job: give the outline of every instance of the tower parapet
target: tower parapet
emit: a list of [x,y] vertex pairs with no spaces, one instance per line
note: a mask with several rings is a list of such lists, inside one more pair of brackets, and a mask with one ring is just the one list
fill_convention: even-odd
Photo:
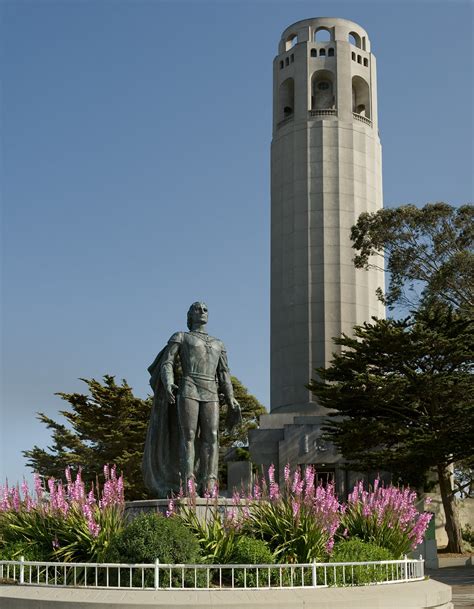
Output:
[[377,130],[376,60],[370,51],[370,41],[366,31],[354,22],[336,18],[314,18],[300,21],[286,28],[281,37],[278,48],[278,54],[274,60],[274,94],[273,133],[291,120],[317,120],[321,117],[334,117],[347,122],[358,121]]

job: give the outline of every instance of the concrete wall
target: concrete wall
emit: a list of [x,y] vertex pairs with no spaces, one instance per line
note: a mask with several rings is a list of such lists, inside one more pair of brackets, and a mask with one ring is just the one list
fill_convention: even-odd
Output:
[[135,609],[147,607],[175,607],[183,609],[209,608],[258,609],[266,608],[305,609],[415,609],[454,609],[451,600],[451,587],[430,579],[426,581],[355,588],[332,588],[277,590],[239,590],[183,591],[161,590],[157,591],[123,590],[66,589],[22,586],[0,586],[0,605],[2,609],[93,609]]
[[[426,495],[431,498],[431,503],[427,509],[435,514],[435,520],[436,542],[438,548],[443,548],[447,545],[448,541],[447,535],[445,529],[445,514],[440,495],[432,493]],[[464,527],[468,524],[474,527],[474,498],[468,498],[463,500],[458,501],[459,516],[460,518],[461,526]]]

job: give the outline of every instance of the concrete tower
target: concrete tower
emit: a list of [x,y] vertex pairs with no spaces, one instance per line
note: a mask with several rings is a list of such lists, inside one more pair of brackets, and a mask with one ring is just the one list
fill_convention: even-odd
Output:
[[331,339],[376,315],[383,316],[383,309],[375,294],[376,287],[384,285],[382,272],[355,270],[353,263],[354,251],[351,247],[350,230],[360,213],[376,211],[382,207],[381,149],[377,126],[376,64],[367,34],[358,24],[343,19],[320,18],[298,21],[283,32],[273,67],[273,133],[271,167],[271,412],[314,412],[311,395],[305,387],[316,367],[328,365],[335,348]]
[[316,18],[298,21],[283,32],[273,66],[273,133],[271,163],[271,414],[261,418],[260,429],[250,433],[250,448],[253,461],[265,465],[273,462],[281,468],[288,462],[294,465],[315,464],[318,470],[329,468],[342,493],[347,484],[347,473],[336,472],[340,457],[334,449],[320,440],[325,411],[312,400],[312,395],[305,387],[317,367],[328,365],[335,348],[332,338],[351,331],[354,325],[384,314],[384,310],[375,293],[377,287],[383,287],[383,272],[356,270],[353,264],[354,251],[351,246],[350,231],[360,213],[376,211],[382,207],[381,147],[378,134],[376,64],[367,33],[357,23],[337,18]]

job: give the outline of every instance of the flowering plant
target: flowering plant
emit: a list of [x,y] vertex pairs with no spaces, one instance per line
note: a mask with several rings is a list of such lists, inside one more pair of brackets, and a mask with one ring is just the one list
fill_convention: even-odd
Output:
[[365,490],[362,482],[358,483],[350,494],[347,502],[339,502],[332,484],[326,486],[315,484],[315,471],[313,466],[307,466],[302,474],[299,467],[292,473],[288,464],[284,469],[283,484],[279,485],[275,478],[275,468],[272,464],[268,471],[267,479],[257,480],[249,493],[234,493],[232,506],[226,508],[222,514],[217,503],[217,490],[208,500],[205,517],[199,517],[196,510],[196,493],[192,480],[188,486],[186,495],[182,490],[179,496],[170,501],[167,516],[177,515],[197,536],[207,562],[228,563],[241,536],[249,535],[264,540],[279,562],[310,562],[314,560],[324,560],[331,556],[335,540],[360,540],[386,549],[392,557],[399,557],[413,549],[421,542],[432,515],[428,513],[420,514],[416,507],[416,493],[409,489],[400,489],[391,485],[385,488],[377,479],[372,490]]
[[334,537],[339,526],[344,507],[338,500],[335,494],[333,485],[324,486],[315,484],[315,472],[313,466],[307,466],[302,476],[298,467],[292,474],[288,465],[284,468],[284,484],[282,488],[275,480],[275,469],[272,464],[268,471],[268,483],[264,480],[255,483],[251,493],[247,497],[247,505],[242,511],[242,526],[244,530],[266,541],[276,558],[284,562],[308,562],[321,559],[331,552],[334,542]]
[[102,558],[112,537],[123,525],[123,515],[124,501],[122,476],[117,477],[115,467],[104,466],[105,483],[100,493],[93,487],[87,493],[79,469],[74,480],[68,467],[65,472],[66,483],[52,479],[47,480],[48,492],[44,489],[40,478],[36,473],[34,479],[34,491],[31,492],[26,481],[22,483],[21,488],[0,485],[0,547],[15,546],[14,554],[28,553],[39,554],[46,559],[68,561],[96,561]]
[[394,556],[400,557],[414,549],[423,540],[424,534],[432,517],[431,512],[420,513],[416,507],[417,497],[416,492],[408,488],[400,489],[391,485],[386,487],[376,478],[373,488],[368,491],[364,489],[362,482],[358,483],[348,497],[347,508],[342,519],[343,535],[350,538],[355,537],[375,544],[390,550]]
[[196,502],[197,494],[194,479],[189,479],[186,495],[182,488],[177,497],[169,500],[166,515],[176,517],[189,529],[193,532],[199,542],[204,562],[212,564],[223,564],[232,562],[232,558],[236,548],[239,525],[233,509],[220,513],[218,502],[218,485],[216,484],[212,491],[206,491],[204,497],[207,501],[202,516],[196,509]]

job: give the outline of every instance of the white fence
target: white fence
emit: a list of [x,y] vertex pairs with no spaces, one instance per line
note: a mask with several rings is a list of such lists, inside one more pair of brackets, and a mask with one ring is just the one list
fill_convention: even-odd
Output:
[[181,589],[192,590],[229,589],[312,588],[338,586],[356,586],[417,581],[424,579],[424,561],[406,558],[401,560],[369,562],[283,564],[243,564],[221,565],[195,564],[163,564],[158,561],[150,564],[86,563],[67,563],[16,561],[0,561],[0,576],[4,581],[13,580],[22,585],[101,588],[138,589]]

